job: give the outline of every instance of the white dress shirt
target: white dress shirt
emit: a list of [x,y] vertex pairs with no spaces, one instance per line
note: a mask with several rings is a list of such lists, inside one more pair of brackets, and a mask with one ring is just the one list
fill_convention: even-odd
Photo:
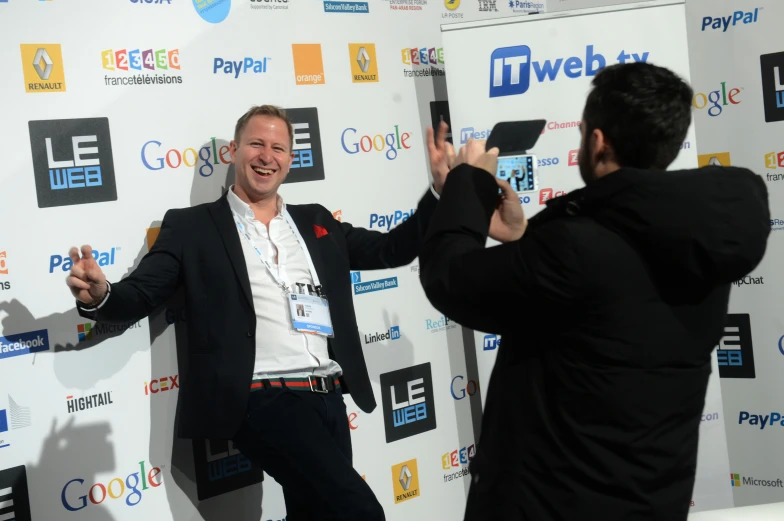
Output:
[[[247,267],[257,321],[256,334],[256,357],[254,375],[259,377],[306,376],[312,374],[322,376],[343,374],[339,364],[329,358],[327,340],[325,336],[302,333],[293,328],[290,315],[289,300],[244,236],[237,230]],[[233,213],[238,217],[253,241],[276,271],[276,275],[289,286],[295,283],[314,284],[306,254],[295,233],[281,213],[285,207],[282,198],[278,195],[278,214],[269,222],[269,229],[262,223],[256,220],[253,210],[233,192],[234,185],[228,190],[228,201]]]

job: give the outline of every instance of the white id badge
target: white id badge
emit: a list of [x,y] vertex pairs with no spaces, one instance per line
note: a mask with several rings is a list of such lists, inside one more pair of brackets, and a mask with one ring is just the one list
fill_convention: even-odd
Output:
[[289,301],[293,327],[298,331],[305,333],[316,334],[330,337],[334,336],[332,324],[327,300],[317,295],[295,294],[289,293]]

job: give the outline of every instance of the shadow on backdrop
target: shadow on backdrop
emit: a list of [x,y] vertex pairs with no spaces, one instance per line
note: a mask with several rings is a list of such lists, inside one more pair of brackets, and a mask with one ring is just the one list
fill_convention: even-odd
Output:
[[[107,507],[117,509],[114,503],[129,501],[144,503],[144,493],[141,477],[142,467],[117,469],[118,481],[104,480],[98,487],[97,474],[116,471],[114,448],[111,439],[111,429],[108,423],[103,423],[75,426],[72,416],[59,430],[54,418],[49,433],[42,445],[42,449],[37,464],[26,464],[31,493],[30,498],[32,511],[63,512],[60,518],[73,517],[83,521],[114,521]],[[57,491],[51,498],[39,498],[33,493],[34,489]],[[145,465],[144,472],[147,478],[151,469]],[[115,500],[108,494],[109,489],[114,496],[120,496]],[[35,515],[32,519],[45,519]]]
[[[250,466],[249,462],[226,440],[191,440],[178,438],[179,412],[177,393],[167,392],[151,397],[150,462],[171,462],[171,479],[165,489],[173,521],[192,521],[194,508],[205,521],[223,521],[229,518],[252,521],[260,521],[262,514],[262,487],[260,482],[253,484],[254,478],[260,480],[261,470]],[[185,295],[180,289],[171,299],[150,315],[151,377],[170,378],[175,375],[180,381],[187,380],[188,356],[187,317],[185,313]],[[234,168],[231,164],[225,171],[222,164],[214,164],[211,170],[198,163],[194,168],[190,197],[191,206],[212,202],[220,198],[234,181]],[[203,144],[228,159],[228,141],[215,139]],[[174,335],[163,333],[173,324]],[[173,431],[169,429],[174,416]]]

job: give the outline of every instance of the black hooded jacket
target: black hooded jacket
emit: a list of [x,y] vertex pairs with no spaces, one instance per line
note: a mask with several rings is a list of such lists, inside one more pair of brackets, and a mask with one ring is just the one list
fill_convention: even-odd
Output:
[[546,209],[532,219],[521,240],[485,249],[490,219],[497,201],[498,188],[492,175],[464,164],[450,172],[420,255],[422,285],[430,302],[441,312],[466,327],[503,336],[487,391],[480,441],[470,468],[473,478],[465,520],[536,520],[679,521],[687,519],[695,476],[699,426],[711,367],[710,355],[722,335],[731,285],[754,269],[763,257],[771,227],[766,186],[758,176],[743,168],[706,167],[698,170],[663,172],[621,169],[581,189],[549,201]]

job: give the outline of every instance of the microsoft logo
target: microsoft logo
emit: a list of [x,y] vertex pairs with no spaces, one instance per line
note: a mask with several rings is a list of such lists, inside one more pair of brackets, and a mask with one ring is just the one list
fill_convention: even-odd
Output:
[[773,479],[757,479],[753,477],[743,477],[738,474],[730,474],[731,478],[731,487],[741,487],[741,483],[747,486],[763,487],[784,488],[784,482],[781,478]]
[[731,474],[731,486],[736,487],[740,487],[741,485],[740,475],[738,474]]
[[93,338],[92,326],[89,322],[84,324],[79,324],[77,328],[78,332],[78,339],[80,342],[83,341],[88,340]]

